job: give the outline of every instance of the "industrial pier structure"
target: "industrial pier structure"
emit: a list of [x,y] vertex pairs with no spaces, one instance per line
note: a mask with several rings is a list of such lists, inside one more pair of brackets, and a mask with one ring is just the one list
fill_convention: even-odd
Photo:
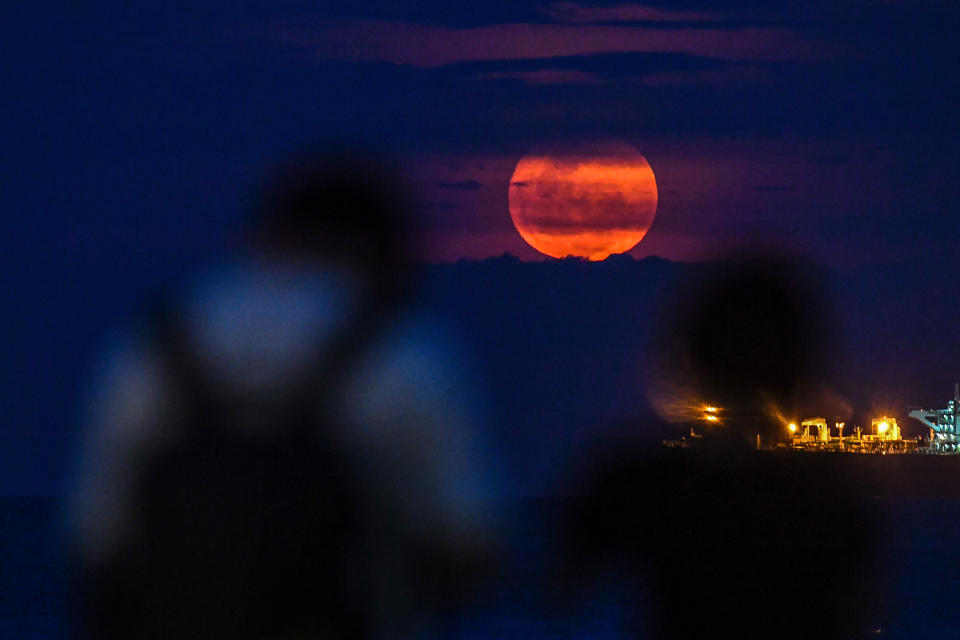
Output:
[[960,443],[958,439],[958,418],[960,418],[960,383],[955,383],[955,392],[953,400],[948,402],[946,409],[937,410],[915,409],[908,410],[908,415],[926,425],[930,430],[927,452],[941,454],[953,454],[960,453]]
[[855,427],[852,434],[844,436],[845,422],[835,422],[836,435],[832,434],[828,424],[824,418],[812,418],[802,421],[800,431],[795,423],[787,425],[792,437],[783,446],[793,450],[820,452],[873,453],[885,454],[916,453],[918,446],[917,440],[904,440],[901,436],[900,428],[895,418],[884,416],[872,419],[870,432],[865,434],[859,426]]
[[[845,434],[846,422],[836,421],[832,426],[822,417],[809,418],[799,423],[783,421],[787,432],[786,437],[778,442],[762,442],[760,434],[756,436],[756,449],[793,451],[877,454],[907,454],[960,455],[960,383],[955,383],[954,398],[948,402],[946,408],[939,410],[908,408],[908,416],[917,420],[929,428],[929,436],[904,439],[896,418],[883,416],[871,419],[869,432],[856,425]],[[692,426],[689,435],[676,440],[663,440],[665,446],[684,448],[701,445],[703,435],[717,426],[723,426],[729,419],[720,405],[695,405],[690,412],[696,415],[699,411],[697,421],[706,429],[698,434]]]
[[844,437],[844,422],[835,422],[836,435],[832,434],[828,423],[822,418],[813,418],[802,421],[799,430],[795,423],[789,424],[790,440],[780,445],[793,450],[812,451],[829,451],[863,453],[920,453],[940,455],[960,454],[960,383],[955,383],[954,398],[948,402],[945,409],[936,410],[912,408],[908,409],[908,416],[917,420],[930,429],[926,443],[921,444],[920,438],[903,440],[897,420],[886,415],[872,420],[870,433],[863,434],[859,426],[854,428],[854,434]]

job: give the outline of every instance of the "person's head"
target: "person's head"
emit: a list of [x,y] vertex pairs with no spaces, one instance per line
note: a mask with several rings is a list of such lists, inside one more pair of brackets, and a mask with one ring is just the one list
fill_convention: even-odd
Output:
[[324,152],[294,155],[280,164],[270,177],[258,200],[254,236],[258,249],[271,255],[335,265],[349,270],[384,296],[395,296],[406,290],[412,259],[408,225],[412,205],[410,192],[403,183],[400,171],[381,159],[358,151],[328,150]]

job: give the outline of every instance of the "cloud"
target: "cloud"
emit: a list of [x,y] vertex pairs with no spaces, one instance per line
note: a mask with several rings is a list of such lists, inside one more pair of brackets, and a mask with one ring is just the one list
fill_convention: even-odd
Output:
[[726,86],[752,84],[769,81],[770,76],[767,70],[759,66],[733,66],[728,68],[709,70],[677,71],[667,71],[648,74],[641,79],[641,83],[650,86],[677,86],[696,85],[705,86]]
[[[582,184],[559,179],[555,180],[542,179],[518,198],[518,207],[522,209],[525,226],[538,232],[557,236],[570,235],[580,235],[584,233],[648,229],[654,217],[656,208],[655,198],[652,205],[645,199],[650,197],[650,191],[627,185],[619,186],[601,183],[585,190]],[[522,185],[512,181],[511,189]]]
[[711,11],[676,11],[636,4],[625,4],[603,7],[584,7],[574,2],[556,2],[542,10],[543,14],[558,22],[575,23],[622,22],[714,22],[726,19],[724,14]]
[[777,184],[773,185],[759,185],[754,187],[755,191],[760,192],[782,192],[795,191],[797,188],[791,185],[782,185]]
[[461,29],[438,25],[369,20],[276,23],[271,34],[282,44],[300,48],[318,60],[383,62],[425,68],[432,68],[462,62],[525,60],[617,53],[677,53],[717,59],[770,61],[820,59],[832,54],[823,44],[804,39],[790,29],[774,27],[750,27],[728,28],[702,27],[658,28],[618,25],[580,25],[515,23]]
[[447,189],[453,189],[471,191],[476,191],[482,189],[484,185],[476,180],[468,179],[470,180],[466,180],[451,182],[437,182],[438,186]]
[[440,201],[429,201],[427,204],[428,207],[434,210],[441,211],[450,211],[455,210],[459,208],[456,204],[450,202]]
[[473,77],[479,80],[518,80],[530,85],[573,84],[600,84],[604,81],[592,73],[575,70],[551,69],[543,69],[532,71],[514,71],[492,72],[479,74]]
[[842,154],[821,154],[808,157],[807,161],[812,165],[829,166],[827,167],[841,166],[849,163],[849,156]]

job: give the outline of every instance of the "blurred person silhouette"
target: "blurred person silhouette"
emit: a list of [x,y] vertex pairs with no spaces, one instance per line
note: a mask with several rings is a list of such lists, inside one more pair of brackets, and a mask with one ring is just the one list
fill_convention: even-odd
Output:
[[784,260],[762,257],[721,264],[722,275],[680,290],[677,300],[665,310],[657,342],[662,351],[657,369],[696,389],[695,398],[706,398],[722,408],[722,420],[714,427],[696,426],[702,437],[691,441],[689,448],[667,448],[661,441],[665,426],[652,419],[634,426],[635,439],[582,457],[580,480],[572,485],[563,515],[561,564],[563,581],[577,594],[588,579],[618,574],[636,582],[629,599],[645,633],[662,640],[720,637],[838,640],[867,636],[886,604],[877,576],[877,517],[873,497],[874,490],[851,466],[864,460],[852,459],[842,466],[829,454],[786,454],[757,450],[757,433],[767,443],[775,435],[765,408],[772,399],[784,407],[825,368],[827,354],[831,354],[825,288],[810,270]]
[[411,252],[404,229],[410,201],[395,173],[366,155],[332,152],[294,158],[276,174],[260,203],[250,252],[211,269],[163,299],[140,328],[109,350],[91,407],[83,460],[71,506],[82,631],[92,638],[338,638],[429,637],[435,617],[464,599],[490,559],[494,535],[486,482],[476,462],[482,458],[468,437],[474,414],[467,391],[436,328],[406,307],[412,286]]

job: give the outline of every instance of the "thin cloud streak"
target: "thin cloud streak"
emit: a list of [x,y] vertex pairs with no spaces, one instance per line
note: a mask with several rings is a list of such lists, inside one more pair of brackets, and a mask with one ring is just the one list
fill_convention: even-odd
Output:
[[476,191],[482,189],[484,185],[476,180],[463,180],[461,181],[441,181],[437,183],[438,187],[449,189],[454,189],[472,191]]
[[790,29],[767,27],[747,27],[730,29],[689,27],[663,29],[636,26],[596,25],[580,26],[549,24],[506,24],[464,29],[403,22],[373,21],[327,21],[311,24],[303,22],[278,24],[272,31],[273,37],[283,44],[303,49],[318,60],[334,60],[358,62],[382,62],[425,68],[432,68],[463,62],[542,59],[616,53],[674,53],[737,61],[749,60],[760,61],[814,60],[833,55],[824,44],[806,40]]
[[738,86],[768,82],[771,78],[769,73],[765,68],[758,66],[737,66],[729,68],[712,70],[678,71],[666,71],[647,74],[640,80],[643,85],[664,87],[671,86]]
[[557,2],[550,5],[541,12],[557,22],[576,23],[623,22],[717,22],[727,18],[723,13],[711,11],[677,11],[637,4],[625,4],[601,7],[584,7],[575,2]]
[[591,73],[576,70],[558,69],[541,69],[533,71],[512,71],[492,72],[475,75],[473,79],[482,80],[512,80],[521,81],[529,85],[581,84],[602,84],[603,80]]

